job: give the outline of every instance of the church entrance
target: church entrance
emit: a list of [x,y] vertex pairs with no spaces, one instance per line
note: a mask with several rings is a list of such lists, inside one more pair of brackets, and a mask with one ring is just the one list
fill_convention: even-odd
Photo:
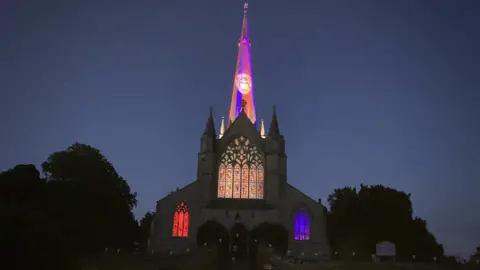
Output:
[[249,248],[248,234],[249,234],[247,229],[244,225],[240,223],[237,223],[232,227],[230,235],[231,241],[230,240],[231,246],[231,256],[235,258],[235,260],[244,260],[248,258],[248,246]]
[[274,250],[282,254],[285,254],[288,248],[288,244],[289,234],[287,229],[282,226],[284,225],[274,223],[265,222],[260,224],[251,230],[250,234],[251,238],[255,241],[263,244],[267,246],[271,245]]
[[212,247],[212,245],[217,246],[219,259],[221,261],[228,260],[229,246],[229,242],[230,238],[229,233],[227,228],[220,223],[214,220],[209,220],[199,227],[197,233],[197,245],[200,247],[207,245]]

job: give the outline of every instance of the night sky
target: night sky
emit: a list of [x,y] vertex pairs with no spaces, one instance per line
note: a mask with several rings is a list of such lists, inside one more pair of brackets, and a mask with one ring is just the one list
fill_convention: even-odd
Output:
[[[447,252],[469,254],[480,244],[480,121],[480,1],[403,0],[399,1],[256,0],[250,2],[249,18],[257,114],[269,126],[273,105],[277,106],[280,128],[287,142],[288,181],[311,197],[325,199],[333,190],[347,185],[382,184],[411,193],[415,214],[427,220],[428,227],[446,247]],[[243,8],[243,0],[107,1],[32,1],[6,0],[0,2],[0,171],[21,163],[41,164],[51,152],[64,149],[76,141],[89,144],[101,150],[138,195],[137,217],[155,208],[155,202],[171,190],[195,180],[200,138],[208,116],[209,106],[213,106],[218,131],[220,116],[227,116],[231,94]]]

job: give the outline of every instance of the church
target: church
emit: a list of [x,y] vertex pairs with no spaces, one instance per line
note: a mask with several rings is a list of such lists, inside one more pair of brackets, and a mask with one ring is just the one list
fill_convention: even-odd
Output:
[[279,121],[274,107],[268,133],[262,118],[257,129],[253,81],[251,66],[250,45],[247,15],[249,6],[245,2],[241,34],[238,43],[238,54],[231,101],[227,122],[222,118],[218,134],[217,134],[211,109],[201,140],[200,150],[198,154],[197,176],[195,181],[157,201],[155,218],[152,224],[148,248],[151,252],[177,254],[188,252],[200,246],[198,234],[201,227],[210,222],[214,222],[229,232],[224,238],[217,241],[227,243],[229,251],[238,249],[240,238],[246,241],[258,241],[248,234],[262,223],[280,224],[288,234],[288,254],[297,257],[309,258],[328,257],[330,253],[326,230],[326,208],[318,201],[313,200],[290,184],[287,179],[287,156],[285,150],[285,140],[279,128]]

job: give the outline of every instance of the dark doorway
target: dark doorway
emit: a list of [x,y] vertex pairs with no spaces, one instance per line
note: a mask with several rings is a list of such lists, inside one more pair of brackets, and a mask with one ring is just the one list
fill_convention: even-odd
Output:
[[199,227],[197,233],[197,245],[200,247],[205,245],[205,242],[209,246],[215,245],[218,246],[219,258],[222,259],[227,259],[229,251],[229,244],[230,236],[227,228],[220,223],[214,220],[209,220]]
[[288,231],[281,224],[264,222],[260,224],[251,231],[250,235],[253,240],[266,245],[272,245],[273,249],[277,252],[282,253],[280,254],[285,254],[288,248],[288,235],[289,237]]
[[248,251],[249,243],[248,238],[249,240],[248,234],[249,234],[247,229],[244,225],[240,223],[237,223],[232,227],[230,236],[231,238],[231,253],[233,257],[237,260],[244,260],[248,258]]

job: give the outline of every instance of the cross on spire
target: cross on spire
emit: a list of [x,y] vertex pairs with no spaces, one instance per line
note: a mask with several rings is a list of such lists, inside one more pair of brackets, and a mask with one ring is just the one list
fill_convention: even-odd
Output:
[[243,99],[241,102],[241,106],[243,112],[244,111],[247,104],[247,101]]

